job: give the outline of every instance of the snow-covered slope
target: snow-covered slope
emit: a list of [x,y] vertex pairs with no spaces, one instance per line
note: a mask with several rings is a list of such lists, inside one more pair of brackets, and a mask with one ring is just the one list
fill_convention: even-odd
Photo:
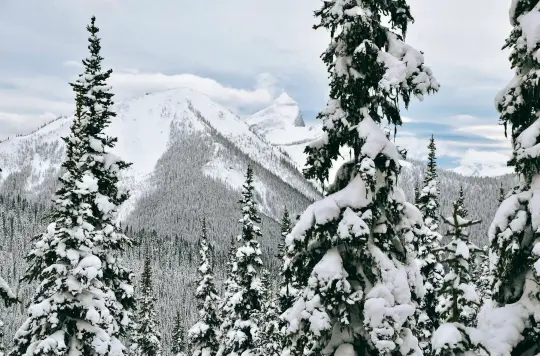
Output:
[[318,138],[322,133],[322,125],[310,126],[306,126],[300,109],[297,103],[287,93],[282,93],[270,106],[254,114],[246,119],[252,131],[265,138],[266,141],[278,147],[290,156],[293,161],[301,168],[304,166],[306,156],[303,152],[306,144]]
[[[182,88],[159,93],[145,95],[117,105],[116,109],[117,115],[108,129],[109,134],[119,138],[114,152],[125,160],[133,163],[122,179],[122,184],[131,190],[131,197],[121,209],[119,218],[124,219],[134,208],[138,200],[154,188],[153,175],[158,162],[173,143],[176,134],[194,136],[200,135],[204,138],[211,138],[217,136],[226,141],[248,158],[284,181],[306,197],[313,198],[317,197],[317,193],[294,167],[294,163],[276,148],[269,144],[249,129],[248,125],[234,114],[205,96],[190,89]],[[13,184],[16,177],[22,190],[38,193],[47,189],[47,184],[54,184],[59,168],[64,156],[64,144],[60,138],[68,134],[72,118],[61,118],[28,135],[15,137],[0,143],[0,166],[3,170],[2,181],[6,184]],[[205,163],[200,163],[204,174],[222,181],[228,186],[236,189],[241,187],[246,163],[226,154],[227,150],[222,144],[214,141],[211,158]],[[265,213],[273,217],[279,216],[275,209],[277,203],[269,203],[262,200]],[[265,183],[259,180],[255,182],[256,190],[262,198],[266,198],[268,189]],[[21,178],[25,184],[21,186]]]
[[496,152],[488,152],[484,151],[468,150],[461,160],[459,166],[452,171],[465,176],[484,177],[495,177],[513,173],[514,171],[513,167],[508,167],[507,164],[509,158],[506,156]]

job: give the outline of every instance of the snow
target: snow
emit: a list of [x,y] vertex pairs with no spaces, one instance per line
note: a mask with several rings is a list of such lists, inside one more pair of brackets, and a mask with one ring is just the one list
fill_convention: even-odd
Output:
[[[507,163],[510,158],[508,156],[492,151],[489,152],[470,149],[461,157],[459,166],[452,170],[456,173],[464,176],[483,177],[494,177],[514,173],[514,167],[508,167]],[[501,134],[503,129],[501,128]]]
[[[231,112],[202,94],[187,88],[179,88],[172,90],[141,96],[115,105],[114,109],[117,115],[106,130],[106,135],[117,137],[118,141],[112,151],[112,155],[103,158],[105,165],[114,165],[115,155],[132,164],[121,177],[121,187],[130,191],[130,199],[120,207],[118,217],[122,219],[126,218],[136,205],[137,200],[153,189],[152,175],[158,161],[169,147],[174,143],[175,133],[198,133],[209,136],[209,127],[204,121],[208,123],[220,134],[229,140],[252,159],[309,197],[317,198],[317,194],[294,168],[286,166],[282,163],[295,164],[275,147],[251,131],[248,124]],[[31,167],[31,174],[26,187],[35,190],[47,178],[56,176],[65,155],[62,138],[69,134],[72,118],[63,117],[27,135],[15,137],[0,142],[0,164],[3,181],[9,174],[21,170],[21,163],[40,163]],[[306,141],[316,138],[320,135],[320,131],[305,127],[295,127],[306,131]],[[293,109],[286,98],[282,97],[277,100],[281,107]],[[99,149],[98,139],[93,138],[92,145]],[[300,145],[296,145],[299,151],[303,150]]]
[[459,342],[463,341],[462,333],[458,329],[458,324],[454,323],[444,323],[439,326],[439,328],[433,333],[431,342],[433,351],[437,351],[445,346],[451,347],[455,347]]
[[468,246],[467,246],[466,242],[465,242],[461,240],[457,240],[455,255],[456,253],[456,256],[460,256],[464,258],[464,259],[468,259],[470,255]]
[[344,269],[342,259],[337,248],[332,248],[326,253],[313,269],[313,274],[319,281],[328,282],[334,279],[339,279],[346,278],[348,275]]
[[529,314],[525,306],[520,303],[510,304],[502,307],[498,307],[489,299],[482,307],[478,315],[478,323],[477,328],[480,334],[480,342],[484,345],[491,355],[498,356],[502,355],[510,357],[512,349],[522,340],[522,333],[525,328],[526,321],[528,320]]
[[0,276],[0,297],[5,294],[6,296],[10,298],[15,299],[16,296],[10,288],[6,281]]
[[525,37],[528,49],[530,51],[534,50],[537,45],[540,41],[540,12],[534,8],[533,10],[519,17],[518,20],[520,26],[522,30],[523,36]]
[[334,356],[355,356],[357,355],[352,344],[348,343],[343,343],[337,348],[334,354]]
[[310,228],[315,224],[322,225],[338,217],[342,208],[360,209],[370,203],[370,194],[366,193],[365,184],[360,175],[357,175],[344,189],[328,196],[321,200],[310,205],[301,216],[297,223],[286,238],[287,245],[291,245],[294,237],[301,239]]

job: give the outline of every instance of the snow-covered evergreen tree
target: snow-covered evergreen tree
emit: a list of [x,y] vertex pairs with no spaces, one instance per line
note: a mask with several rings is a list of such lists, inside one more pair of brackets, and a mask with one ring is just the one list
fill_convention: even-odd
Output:
[[211,249],[208,242],[206,221],[203,217],[202,226],[202,235],[199,241],[200,265],[198,269],[200,277],[195,295],[198,301],[199,319],[191,328],[188,333],[188,337],[190,344],[190,348],[193,350],[192,355],[197,356],[208,356],[215,355],[219,347],[218,339],[221,321],[218,315],[218,310],[220,299],[217,293],[214,282],[213,263],[211,256]]
[[441,261],[440,244],[442,237],[439,233],[439,194],[436,158],[436,147],[434,138],[432,135],[428,147],[428,162],[424,177],[423,188],[419,192],[416,201],[418,207],[422,213],[423,220],[427,229],[423,235],[419,235],[418,240],[418,260],[424,283],[425,293],[422,303],[417,309],[417,324],[415,332],[420,342],[420,346],[426,356],[431,353],[430,345],[431,335],[435,329],[439,326],[440,318],[437,313],[436,309],[438,302],[438,292],[442,285],[444,274],[444,269]]
[[415,258],[416,235],[426,230],[420,213],[414,205],[406,202],[403,191],[397,186],[401,155],[382,129],[380,124],[401,125],[400,98],[406,106],[413,94],[419,98],[439,88],[430,70],[423,63],[423,54],[404,43],[404,35],[412,18],[406,1],[354,0],[325,1],[316,14],[320,21],[315,27],[330,30],[331,43],[322,57],[330,73],[330,100],[318,118],[323,120],[324,135],[306,148],[307,166],[304,172],[306,178],[326,182],[333,162],[344,148],[350,149],[353,159],[339,168],[335,182],[328,189],[328,196],[308,207],[286,240],[301,291],[293,306],[284,314],[290,343],[287,352],[296,355],[365,355],[406,354],[419,352],[418,342],[412,334],[415,309],[423,294],[423,286]]
[[499,192],[499,204],[503,202],[505,200],[506,194],[503,186],[501,182],[501,186]]
[[185,355],[185,339],[183,321],[181,314],[177,311],[174,324],[172,336],[172,354],[175,356],[181,356]]
[[428,147],[428,161],[424,178],[422,190],[419,193],[418,201],[417,205],[422,213],[426,226],[431,230],[437,233],[439,224],[439,190],[437,180],[436,147],[435,141],[432,134]]
[[[0,276],[0,300],[2,300],[5,306],[8,307],[17,302],[17,298],[5,280]],[[2,341],[4,334],[3,328],[4,324],[0,318],[0,356],[5,355],[5,348]]]
[[505,128],[505,133],[510,132],[514,154],[508,164],[513,166],[519,177],[519,184],[509,192],[506,198],[501,204],[489,229],[490,249],[490,263],[493,273],[492,296],[498,307],[524,306],[527,318],[519,332],[524,338],[518,342],[514,341],[515,346],[512,355],[537,355],[540,351],[540,321],[537,313],[540,308],[540,209],[540,171],[538,146],[540,142],[540,99],[538,95],[540,88],[539,76],[540,60],[538,53],[540,42],[538,35],[540,8],[540,2],[536,0],[512,0],[510,11],[510,21],[513,28],[504,47],[510,50],[510,61],[516,75],[498,95],[495,102],[500,115],[500,120]]
[[291,307],[297,295],[298,289],[295,280],[295,274],[291,262],[291,256],[292,252],[289,251],[285,242],[286,236],[290,233],[292,224],[287,210],[285,207],[281,223],[281,235],[282,241],[279,246],[279,256],[282,261],[282,265],[280,273],[280,285],[278,293],[279,313],[282,314],[290,307]]
[[153,293],[153,288],[151,268],[151,262],[148,255],[145,259],[141,282],[141,296],[138,301],[137,322],[136,340],[135,341],[137,355],[146,356],[158,356],[162,354],[161,339],[161,334],[159,331],[156,319],[156,308],[155,310],[156,299]]
[[261,338],[260,342],[259,355],[270,356],[279,356],[283,349],[283,345],[284,341],[281,329],[281,325],[276,300],[271,290],[271,284],[269,278],[269,272],[264,269],[261,279],[264,292],[264,300],[262,308],[259,314],[258,324],[261,329]]
[[232,265],[231,283],[227,286],[228,291],[225,295],[226,302],[223,308],[224,312],[224,321],[221,328],[221,345],[217,355],[230,355],[255,354],[259,348],[260,340],[260,329],[257,324],[257,316],[261,310],[264,299],[264,294],[259,271],[262,267],[261,252],[260,245],[257,238],[261,236],[261,231],[258,225],[261,221],[256,202],[254,201],[253,172],[252,168],[248,166],[245,182],[243,186],[241,203],[242,207],[242,217],[239,221],[242,225],[242,233],[236,238],[240,244]]
[[104,131],[115,114],[111,109],[113,96],[107,83],[112,71],[101,69],[100,42],[94,16],[88,28],[90,56],[83,60],[84,72],[73,85],[77,98],[77,112],[69,135],[64,139],[67,149],[67,156],[63,166],[66,171],[60,178],[60,187],[56,193],[51,220],[46,232],[36,237],[34,245],[27,257],[30,266],[23,279],[28,282],[37,281],[38,285],[36,293],[28,309],[28,317],[16,334],[13,355],[122,355],[126,349],[119,339],[127,334],[132,327],[132,311],[134,304],[132,280],[133,274],[122,266],[117,256],[125,246],[131,244],[131,240],[125,236],[114,220],[115,209],[129,197],[118,189],[119,173],[129,165],[108,151],[115,145],[116,139],[105,135]]
[[459,195],[457,201],[457,207],[458,205],[457,213],[460,217],[464,218],[468,216],[469,213],[467,208],[465,205],[464,200],[465,202],[465,197],[462,185],[460,188]]
[[[432,347],[434,355],[462,355],[475,350],[479,347],[471,341],[468,330],[474,324],[480,303],[480,298],[472,281],[471,266],[475,256],[480,250],[468,238],[467,228],[480,222],[479,220],[469,220],[459,214],[463,208],[457,200],[453,205],[454,209],[452,217],[443,217],[444,222],[449,226],[450,230],[447,235],[451,237],[450,241],[440,249],[445,252],[444,262],[448,268],[439,295],[439,305],[436,309],[445,323],[441,324],[433,336]],[[455,335],[448,335],[451,330]]]
[[418,206],[420,197],[420,189],[419,184],[418,182],[415,186],[414,191],[414,204]]
[[488,252],[489,248],[486,244],[477,256],[475,264],[474,280],[480,299],[482,303],[487,299],[491,299],[491,290],[490,285],[492,280],[489,265],[489,261]]

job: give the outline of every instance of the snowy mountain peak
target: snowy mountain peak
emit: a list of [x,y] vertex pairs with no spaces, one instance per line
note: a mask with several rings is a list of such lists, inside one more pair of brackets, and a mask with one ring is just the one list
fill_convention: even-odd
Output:
[[285,92],[282,92],[280,96],[279,96],[273,101],[275,104],[282,105],[293,105],[298,106],[297,102]]
[[513,167],[507,166],[508,156],[494,152],[479,151],[470,149],[462,158],[458,167],[453,169],[454,172],[464,176],[487,177],[495,177],[513,173],[514,171]]
[[296,101],[293,100],[287,93],[283,92],[280,96],[276,98],[270,106],[256,113],[247,120],[248,125],[256,127],[256,128],[259,133],[265,134],[267,132],[276,129],[285,129],[293,127],[305,127],[305,125],[301,111]]

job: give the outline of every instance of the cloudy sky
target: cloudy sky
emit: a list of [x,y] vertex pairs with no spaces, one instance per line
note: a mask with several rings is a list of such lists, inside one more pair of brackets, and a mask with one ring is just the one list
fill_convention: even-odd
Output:
[[[310,29],[315,20],[311,13],[320,5],[320,0],[203,0],[161,0],[152,2],[143,0],[0,0],[0,137],[26,132],[60,114],[70,114],[73,110],[73,95],[68,84],[80,71],[80,59],[86,55],[86,26],[91,15],[96,15],[107,65],[115,70],[113,84],[118,101],[147,92],[182,86],[195,88],[242,114],[251,113],[266,106],[282,91],[289,93],[300,105],[307,120],[313,120],[317,112],[324,106],[328,89],[326,72],[319,57],[328,42],[328,33]],[[509,145],[498,122],[492,98],[512,78],[506,54],[500,50],[510,30],[508,19],[509,0],[409,0],[416,22],[411,26],[407,42],[425,52],[426,63],[431,66],[442,86],[441,91],[423,102],[414,101],[404,114],[408,121],[398,133],[400,144],[406,145],[413,156],[422,157],[426,155],[427,138],[433,133],[438,141],[441,164],[446,167],[457,167],[462,159],[498,161],[509,153]]]

